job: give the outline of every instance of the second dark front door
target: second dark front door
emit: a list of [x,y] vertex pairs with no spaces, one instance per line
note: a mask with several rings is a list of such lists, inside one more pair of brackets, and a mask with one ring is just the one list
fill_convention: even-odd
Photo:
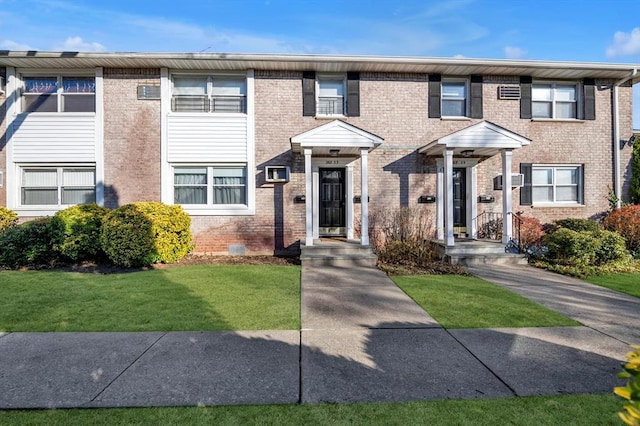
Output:
[[342,236],[346,235],[346,220],[345,197],[345,169],[320,169],[320,176],[319,225],[319,235],[335,235]]
[[462,168],[453,168],[453,205],[454,227],[454,233],[460,235],[466,235],[466,229],[467,225],[466,220],[466,169]]

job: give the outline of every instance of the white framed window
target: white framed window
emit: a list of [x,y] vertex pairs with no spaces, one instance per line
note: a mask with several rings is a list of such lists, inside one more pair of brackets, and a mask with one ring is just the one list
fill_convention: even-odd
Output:
[[27,113],[50,112],[95,112],[95,96],[96,88],[95,77],[89,76],[78,76],[53,75],[49,76],[22,76],[22,111]]
[[173,112],[235,113],[246,113],[247,84],[245,76],[224,75],[204,76],[203,75],[173,75],[173,88],[171,108]]
[[468,116],[468,82],[463,79],[443,79],[441,86],[441,113],[442,117],[464,117]]
[[220,207],[237,206],[247,207],[247,165],[194,165],[192,166],[173,166],[173,177],[174,203],[188,206],[192,208],[222,206]]
[[582,204],[582,190],[583,186],[582,177],[582,166],[576,165],[532,165],[532,204]]
[[532,118],[565,119],[574,119],[578,118],[578,103],[579,99],[578,94],[578,84],[565,83],[539,82],[532,85]]
[[26,166],[20,166],[20,188],[19,193],[21,206],[32,206],[61,207],[79,204],[96,203],[96,183],[94,166]]
[[317,88],[316,115],[333,116],[337,115],[342,116],[346,114],[346,79],[344,75],[319,75],[316,80]]

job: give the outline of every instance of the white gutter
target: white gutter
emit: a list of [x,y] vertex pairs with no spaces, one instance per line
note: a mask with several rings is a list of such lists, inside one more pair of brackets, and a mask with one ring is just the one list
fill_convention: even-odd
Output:
[[614,193],[616,197],[616,208],[620,208],[622,200],[622,187],[620,175],[620,153],[621,149],[620,144],[620,133],[618,91],[618,89],[621,85],[634,78],[638,73],[638,69],[634,68],[630,75],[614,83],[613,90],[613,114],[614,136],[613,140],[614,148]]

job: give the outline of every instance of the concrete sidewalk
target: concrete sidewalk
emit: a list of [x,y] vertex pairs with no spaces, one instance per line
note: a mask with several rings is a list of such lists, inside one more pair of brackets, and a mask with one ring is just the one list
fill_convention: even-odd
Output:
[[[557,310],[565,309],[590,326],[549,328],[445,330],[379,271],[368,268],[323,267],[302,269],[302,331],[277,331],[136,333],[11,333],[0,336],[0,408],[105,407],[377,401],[398,401],[608,392],[622,381],[615,378],[637,325],[633,323],[626,333],[627,311],[639,313],[637,300],[574,282],[569,287],[562,276],[538,274],[526,269],[491,278]],[[491,271],[476,270],[475,274],[487,276]]]

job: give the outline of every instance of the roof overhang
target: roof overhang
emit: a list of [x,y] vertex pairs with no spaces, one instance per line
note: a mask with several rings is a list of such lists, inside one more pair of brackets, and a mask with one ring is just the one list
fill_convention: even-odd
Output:
[[372,151],[382,143],[383,138],[340,120],[335,120],[295,136],[291,138],[291,146],[293,152],[302,153],[306,149],[311,149],[314,156],[359,156],[362,150]]
[[419,149],[417,152],[432,156],[442,155],[445,150],[453,150],[453,156],[459,156],[488,157],[498,154],[501,150],[510,150],[517,149],[530,144],[530,139],[508,130],[493,123],[487,121],[483,121],[433,141]]
[[[600,78],[619,80],[630,76],[634,70],[640,69],[640,64],[626,64],[544,61],[455,58],[398,57],[390,56],[253,54],[207,53],[142,53],[90,52],[16,51],[0,50],[0,65],[21,68],[83,68],[102,67],[125,68],[156,68],[218,70],[226,71],[251,69],[260,70],[277,70],[333,72],[357,71],[362,72],[400,72],[433,73],[449,75],[469,75],[473,74],[494,75],[525,75],[537,78],[563,79]],[[634,84],[640,81],[640,73],[633,80]]]

